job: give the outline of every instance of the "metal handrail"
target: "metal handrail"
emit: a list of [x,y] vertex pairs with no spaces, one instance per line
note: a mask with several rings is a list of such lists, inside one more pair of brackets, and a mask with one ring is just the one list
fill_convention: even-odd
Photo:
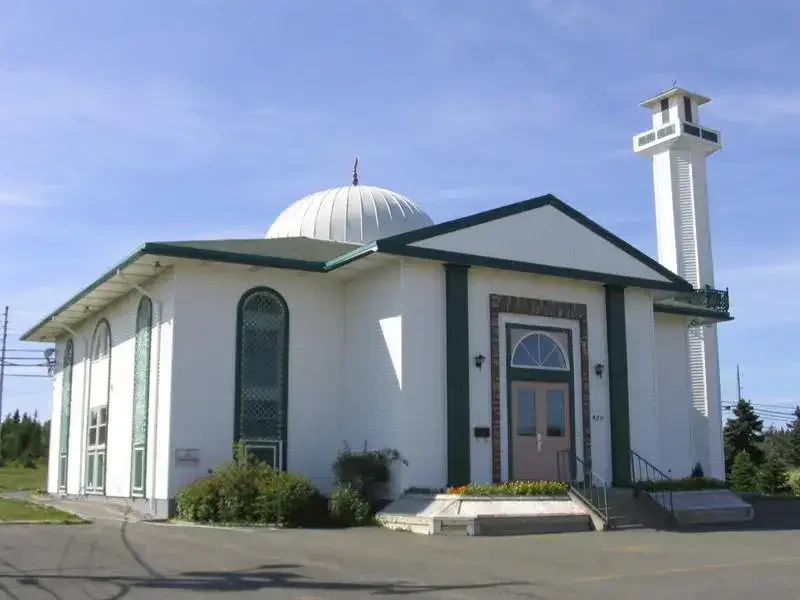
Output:
[[562,450],[557,453],[558,480],[567,482],[572,492],[578,496],[602,518],[607,525],[609,521],[608,502],[608,484],[603,478],[593,472],[581,458],[572,455],[571,450]]
[[631,483],[636,491],[643,490],[647,492],[670,514],[674,514],[673,494],[670,477],[632,449],[628,452],[630,456],[630,467]]

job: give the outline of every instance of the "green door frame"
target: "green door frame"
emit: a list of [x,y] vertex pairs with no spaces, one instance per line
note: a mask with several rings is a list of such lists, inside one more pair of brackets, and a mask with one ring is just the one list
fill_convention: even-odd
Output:
[[[512,397],[511,388],[513,382],[520,381],[556,383],[567,383],[569,387],[570,407],[570,466],[571,474],[575,473],[576,424],[575,395],[575,367],[573,357],[573,334],[572,329],[513,323],[506,323],[505,328],[506,368],[506,429],[508,454],[507,458],[508,480],[512,480],[513,467],[512,420]],[[540,331],[547,333],[561,333],[567,335],[567,358],[569,362],[569,371],[558,371],[543,369],[528,369],[511,366],[510,330],[527,330],[531,332]]]

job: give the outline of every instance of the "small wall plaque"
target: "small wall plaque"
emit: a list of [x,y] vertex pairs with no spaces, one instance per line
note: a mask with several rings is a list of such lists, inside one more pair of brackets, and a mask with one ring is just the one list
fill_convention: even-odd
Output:
[[177,448],[174,452],[174,462],[176,466],[191,466],[196,467],[199,463],[199,449],[187,448]]
[[483,426],[475,426],[474,429],[474,437],[481,439],[490,438],[490,428]]

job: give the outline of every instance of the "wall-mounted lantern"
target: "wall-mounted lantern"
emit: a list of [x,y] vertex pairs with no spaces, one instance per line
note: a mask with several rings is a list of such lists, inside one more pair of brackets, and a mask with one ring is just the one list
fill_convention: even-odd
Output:
[[600,362],[596,364],[595,363],[594,369],[596,376],[601,377],[603,376],[604,368],[604,363]]
[[481,370],[482,366],[483,365],[485,361],[485,357],[483,354],[479,353],[478,354],[474,356],[474,361],[475,367],[479,370]]

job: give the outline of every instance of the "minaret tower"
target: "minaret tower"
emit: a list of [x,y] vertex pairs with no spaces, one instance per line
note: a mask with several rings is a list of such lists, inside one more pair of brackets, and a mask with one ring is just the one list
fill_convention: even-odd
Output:
[[[633,144],[635,153],[652,158],[654,183],[659,262],[688,281],[697,289],[714,288],[714,274],[711,244],[706,176],[706,158],[721,148],[720,132],[700,125],[699,108],[711,100],[676,86],[640,104],[652,112],[652,128],[633,137]],[[724,478],[724,458],[722,436],[720,378],[716,325],[689,326],[688,338],[693,410],[692,419],[692,441],[694,458],[702,464],[706,476]]]

